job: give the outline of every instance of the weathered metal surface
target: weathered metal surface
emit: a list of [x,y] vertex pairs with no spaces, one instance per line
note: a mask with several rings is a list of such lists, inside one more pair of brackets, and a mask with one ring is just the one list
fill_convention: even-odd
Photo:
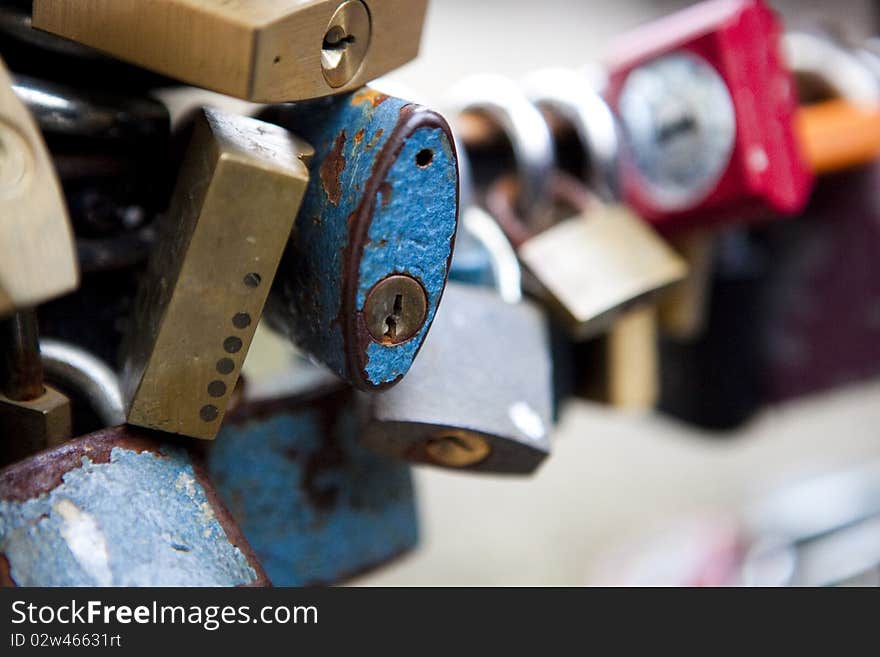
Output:
[[[427,333],[445,286],[456,231],[458,171],[454,146],[446,122],[437,114],[425,108],[367,89],[333,99],[272,108],[262,117],[278,123],[309,141],[316,149],[309,186],[267,307],[267,314],[274,326],[348,382],[364,390],[387,387],[405,376]],[[364,314],[365,299],[376,284],[394,274],[407,274],[421,283],[428,298],[424,323],[411,339],[399,344],[385,344],[370,337]]]
[[547,325],[541,312],[529,303],[508,304],[494,291],[450,282],[435,327],[407,378],[393,389],[371,396],[371,415],[362,437],[364,444],[379,453],[413,461],[473,471],[525,474],[534,471],[549,453],[552,418],[552,372]]
[[206,479],[204,472],[184,448],[158,442],[146,434],[123,428],[113,428],[75,440],[0,471],[0,584],[23,586],[235,586],[268,584],[260,565]]
[[205,109],[197,116],[192,140],[183,163],[166,222],[136,299],[123,348],[123,385],[127,406],[127,420],[130,424],[211,440],[216,434],[249,347],[309,177],[306,165],[312,147],[275,125]]
[[257,102],[281,102],[326,96],[337,91],[350,90],[405,64],[417,55],[428,0],[371,0],[367,3],[331,0],[156,0],[146,3],[140,0],[36,0],[33,4],[33,26],[108,53],[117,58],[198,86]]
[[211,444],[207,457],[209,475],[276,586],[291,586],[334,583],[392,560],[415,545],[418,537],[416,509],[409,467],[377,456],[357,445],[358,425],[352,392],[336,388],[297,397],[249,404],[229,416],[215,442]]

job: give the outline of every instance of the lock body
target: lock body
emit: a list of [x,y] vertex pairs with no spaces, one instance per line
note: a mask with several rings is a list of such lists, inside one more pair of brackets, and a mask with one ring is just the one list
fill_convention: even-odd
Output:
[[621,163],[622,195],[636,211],[665,232],[747,218],[762,219],[769,215],[798,213],[806,205],[813,178],[798,146],[795,131],[796,96],[792,76],[781,57],[779,19],[761,0],[711,0],[682,11],[633,32],[619,42],[609,61],[608,100],[621,122],[625,145]]
[[686,266],[674,251],[643,221],[621,206],[600,205],[592,212],[562,221],[523,243],[517,251],[525,270],[537,280],[553,310],[574,338],[583,339],[607,328],[621,309],[667,288],[685,276]]
[[877,244],[880,237],[880,206],[876,192],[880,177],[880,166],[876,164],[829,175],[820,180],[807,211],[792,222],[765,229],[762,235],[770,255],[761,307],[762,400],[771,403],[793,399],[873,379],[880,375],[877,310],[880,299],[880,268],[878,264]]
[[0,582],[8,586],[246,586],[269,584],[250,548],[208,482],[202,466],[182,447],[163,444],[134,430],[118,427],[80,438],[55,449],[43,452],[0,472]]
[[312,176],[266,310],[270,324],[349,383],[365,391],[391,386],[406,374],[428,332],[444,288],[450,264],[457,223],[458,168],[454,146],[447,123],[435,112],[365,88],[355,93],[321,101],[271,108],[263,117],[297,132],[314,145],[316,154],[311,166]]
[[427,4],[427,0],[262,0],[244,3],[221,0],[163,0],[147,3],[137,0],[35,0],[33,10],[33,26],[102,51],[120,59],[200,87],[257,102],[281,102],[314,98],[353,89],[404,64],[417,56]]
[[135,304],[125,342],[122,383],[128,407],[127,420],[131,424],[206,439],[215,437],[260,316],[309,177],[304,159],[312,155],[310,147],[280,128],[251,119],[205,110],[198,118],[168,215]]
[[3,163],[0,169],[0,210],[4,219],[0,224],[0,317],[8,315],[19,309],[25,309],[72,291],[77,287],[79,276],[71,229],[63,197],[50,157],[39,130],[30,114],[15,94],[11,77],[0,59],[0,151],[3,155]]
[[210,475],[276,586],[331,585],[385,563],[413,548],[419,535],[410,467],[373,454],[358,444],[359,426],[352,392],[335,385],[329,389],[319,389],[294,397],[246,403],[231,414],[207,455]]
[[530,303],[508,304],[490,290],[450,282],[432,332],[406,379],[398,387],[369,397],[369,420],[362,436],[365,445],[379,453],[416,462],[472,471],[524,474],[534,471],[550,451],[549,433],[552,423],[552,372],[547,329],[543,315]]

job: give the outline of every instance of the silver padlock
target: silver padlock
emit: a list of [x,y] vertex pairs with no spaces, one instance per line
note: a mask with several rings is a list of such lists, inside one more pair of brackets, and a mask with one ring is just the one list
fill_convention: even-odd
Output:
[[[547,113],[574,124],[586,158],[599,173],[615,171],[617,141],[614,122],[602,100],[583,79],[572,97],[552,96],[543,87],[534,92],[534,105],[517,85],[502,78],[482,76],[459,86],[453,93],[459,112],[459,123],[467,126],[475,115],[483,118],[482,130],[502,133],[512,155],[514,176],[497,175],[486,193],[485,204],[511,241],[527,275],[526,288],[544,303],[574,340],[582,340],[604,331],[619,313],[635,302],[663,290],[684,275],[685,264],[654,231],[624,206],[605,202],[588,190],[585,183],[560,169],[550,128],[537,108],[538,102],[548,107]],[[600,180],[604,198],[613,199],[612,172]],[[586,99],[606,111],[598,113],[585,105]],[[470,144],[481,139],[473,128],[469,129]],[[554,76],[545,86],[563,84]],[[543,125],[543,130],[534,130],[537,121]]]

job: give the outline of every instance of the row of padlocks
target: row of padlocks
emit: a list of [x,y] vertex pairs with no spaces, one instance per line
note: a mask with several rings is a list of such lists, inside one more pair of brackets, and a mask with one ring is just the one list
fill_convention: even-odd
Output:
[[[659,409],[703,428],[733,429],[763,406],[880,374],[877,167],[880,144],[880,46],[842,43],[823,33],[789,32],[762,0],[708,1],[620,38],[600,76],[573,69],[537,70],[517,80],[479,74],[458,83],[437,111],[366,84],[416,57],[425,16],[426,0],[284,2],[35,0],[6,2],[0,14],[0,260],[0,463],[0,583],[23,586],[329,585],[390,561],[417,545],[417,519],[411,463],[478,473],[529,475],[549,457],[561,401],[576,395],[621,409]],[[303,355],[283,365],[285,383],[268,392],[250,384],[241,369],[261,321]],[[880,498],[864,514],[880,513]]]

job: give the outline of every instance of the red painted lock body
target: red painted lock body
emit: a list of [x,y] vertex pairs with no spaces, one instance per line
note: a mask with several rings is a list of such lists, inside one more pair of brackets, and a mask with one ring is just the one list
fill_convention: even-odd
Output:
[[775,13],[760,0],[713,0],[692,7],[638,29],[619,40],[609,60],[608,100],[620,120],[625,144],[621,161],[621,192],[626,202],[664,233],[731,222],[758,221],[800,212],[808,201],[814,177],[800,151],[794,130],[797,97],[793,78],[784,61],[781,46],[781,25]]

